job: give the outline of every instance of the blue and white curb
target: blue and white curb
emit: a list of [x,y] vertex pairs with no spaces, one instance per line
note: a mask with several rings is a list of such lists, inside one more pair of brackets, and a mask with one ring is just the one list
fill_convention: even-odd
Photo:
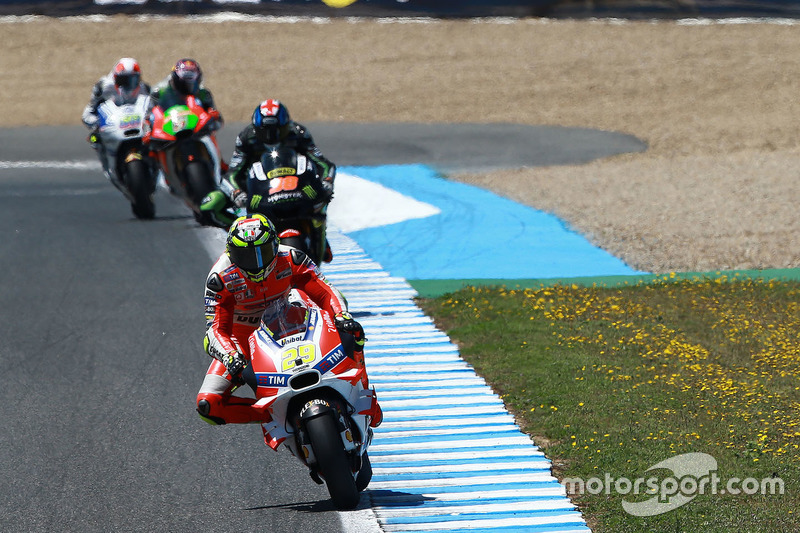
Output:
[[352,314],[363,324],[368,340],[365,352],[370,380],[375,387],[385,415],[385,421],[376,431],[370,454],[374,476],[366,492],[382,531],[395,533],[429,531],[441,533],[467,531],[471,533],[528,532],[586,533],[591,531],[557,479],[551,475],[551,463],[526,434],[522,433],[501,400],[459,355],[458,349],[413,302],[416,292],[404,279],[391,276],[351,239],[334,230],[328,230],[335,261],[322,267],[327,278],[347,297]]

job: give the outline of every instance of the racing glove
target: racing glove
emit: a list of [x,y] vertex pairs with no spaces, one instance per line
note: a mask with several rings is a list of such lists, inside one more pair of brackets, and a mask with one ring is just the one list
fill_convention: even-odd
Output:
[[233,191],[231,196],[233,203],[239,208],[243,208],[247,206],[248,202],[248,197],[247,193],[239,189]]
[[353,319],[352,315],[346,311],[335,315],[335,324],[338,329],[351,334],[355,339],[356,344],[360,350],[362,350],[365,342],[365,337],[363,328],[360,323]]
[[99,135],[100,127],[96,126],[92,128],[92,129],[87,138],[87,140],[93,147],[97,147],[100,143],[100,139]]
[[247,364],[242,355],[237,352],[231,352],[223,357],[222,362],[226,368],[231,377],[235,380],[239,378],[242,371],[247,365]]

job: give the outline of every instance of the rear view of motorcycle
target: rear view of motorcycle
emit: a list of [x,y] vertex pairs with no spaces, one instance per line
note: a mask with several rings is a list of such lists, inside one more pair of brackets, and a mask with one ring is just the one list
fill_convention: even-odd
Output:
[[90,137],[90,141],[96,149],[105,175],[110,182],[121,191],[130,202],[133,214],[140,219],[152,219],[155,215],[154,195],[156,187],[157,173],[149,162],[142,145],[142,139],[148,100],[147,96],[139,95],[134,103],[118,105],[113,99],[108,99],[98,107],[98,129]]
[[322,186],[316,165],[307,157],[286,146],[277,145],[266,150],[259,161],[251,166],[247,177],[248,212],[264,214],[274,223],[281,236],[281,243],[303,250],[318,266],[325,259],[326,241],[326,213],[329,196]]
[[307,466],[312,479],[319,484],[325,483],[334,505],[341,510],[353,509],[359,504],[360,496],[371,480],[372,470],[367,451],[372,439],[371,419],[377,407],[377,398],[373,388],[369,388],[365,369],[357,364],[352,354],[352,347],[343,346],[331,315],[317,306],[303,293],[294,289],[289,300],[265,313],[257,330],[251,336],[251,364],[243,375],[255,392],[258,406],[271,416],[270,422],[262,424],[265,443],[275,451],[282,445]]
[[204,109],[199,100],[192,96],[188,96],[184,104],[174,105],[165,110],[158,107],[153,107],[151,129],[146,135],[151,151],[154,152],[170,192],[183,200],[193,212],[196,220],[203,225],[214,225],[209,214],[200,210],[203,198],[216,188],[220,181],[221,173],[221,159],[218,147],[212,133],[217,126],[217,115]]

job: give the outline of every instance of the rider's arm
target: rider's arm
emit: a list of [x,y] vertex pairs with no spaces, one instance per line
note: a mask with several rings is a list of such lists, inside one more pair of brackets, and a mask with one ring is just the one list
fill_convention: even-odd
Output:
[[250,149],[247,140],[247,129],[238,135],[235,142],[234,150],[229,163],[229,170],[222,182],[220,188],[229,198],[233,199],[235,191],[246,189],[246,180],[247,170],[250,165]]
[[90,100],[84,109],[82,115],[82,121],[90,130],[94,129],[97,125],[98,120],[97,111],[98,106],[103,102],[103,84],[104,80],[102,78],[93,86]]
[[206,338],[208,343],[207,350],[210,355],[220,361],[224,355],[239,352],[232,338],[233,332],[235,297],[225,287],[218,273],[213,268],[206,282],[205,303],[207,327]]
[[213,129],[216,130],[222,128],[224,121],[218,109],[216,109],[212,93],[206,87],[201,87],[197,92],[196,96],[200,101],[204,109],[212,115],[216,123]]
[[290,251],[292,271],[292,285],[302,290],[311,297],[313,301],[322,308],[330,312],[334,315],[348,311],[347,301],[338,289],[329,284],[322,273],[304,252],[297,250]]
[[295,134],[297,137],[297,146],[298,150],[306,155],[320,169],[319,178],[323,188],[328,196],[328,200],[332,199],[336,172],[336,166],[331,160],[324,156],[314,142],[313,138],[308,130],[301,124],[295,122]]

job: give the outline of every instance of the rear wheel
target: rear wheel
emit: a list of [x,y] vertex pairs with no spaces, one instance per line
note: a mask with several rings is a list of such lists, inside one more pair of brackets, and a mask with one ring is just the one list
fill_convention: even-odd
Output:
[[200,211],[200,206],[204,198],[216,188],[211,171],[206,163],[201,161],[194,161],[188,163],[186,167],[186,176],[188,193],[197,222],[204,225],[215,225],[209,213]]
[[329,415],[323,415],[308,420],[306,427],[311,445],[317,461],[319,471],[327,485],[328,491],[335,506],[340,510],[354,509],[360,501],[360,496],[350,466],[350,462],[344,448],[337,424],[333,417]]
[[135,216],[140,219],[152,219],[155,215],[154,195],[155,191],[155,179],[150,172],[146,163],[141,160],[132,160],[126,164],[125,173],[125,179],[128,190],[133,197],[132,210]]

